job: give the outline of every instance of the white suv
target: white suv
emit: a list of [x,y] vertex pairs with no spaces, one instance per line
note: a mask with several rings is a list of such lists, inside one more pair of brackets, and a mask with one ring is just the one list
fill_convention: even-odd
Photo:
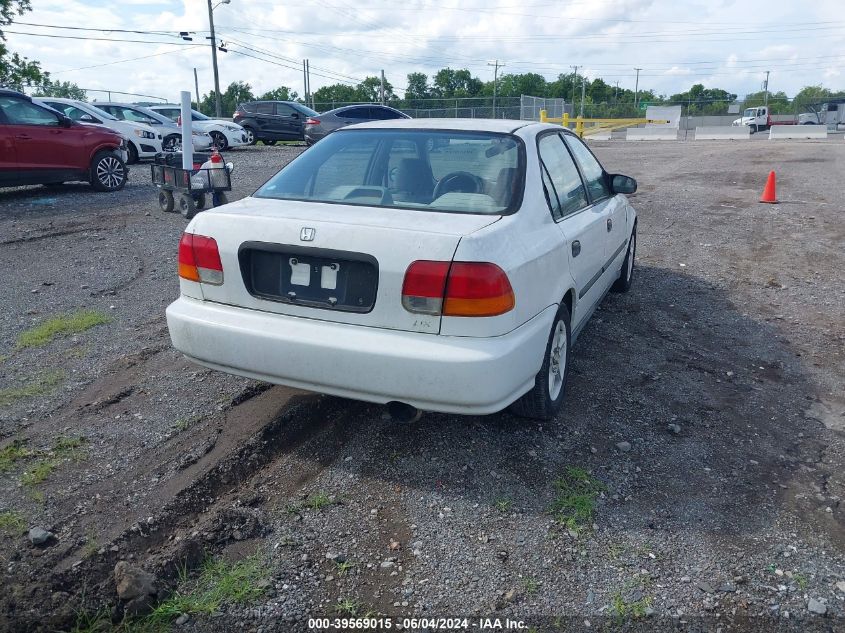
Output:
[[[212,119],[195,110],[191,110],[192,114],[192,127],[210,135],[215,146],[221,150],[250,144],[247,133],[243,127],[230,121],[219,119]],[[181,114],[180,105],[157,105],[147,106],[152,110],[160,113],[177,122]]]
[[133,163],[142,158],[152,158],[162,151],[162,136],[150,126],[142,123],[121,120],[91,104],[67,98],[42,97],[33,98],[33,102],[46,106],[58,111],[73,120],[82,123],[103,125],[121,134],[126,138],[129,155],[128,163]]

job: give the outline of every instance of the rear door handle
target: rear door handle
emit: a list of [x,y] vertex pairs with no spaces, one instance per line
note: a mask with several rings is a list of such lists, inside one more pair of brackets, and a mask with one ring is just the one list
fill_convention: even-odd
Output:
[[607,230],[609,233],[612,229],[613,224],[611,218],[608,218],[607,221]]
[[576,257],[580,254],[581,250],[581,246],[580,241],[576,240],[571,243],[572,257]]

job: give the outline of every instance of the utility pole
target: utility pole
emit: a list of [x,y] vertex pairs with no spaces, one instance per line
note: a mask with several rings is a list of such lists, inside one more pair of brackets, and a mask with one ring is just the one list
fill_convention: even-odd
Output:
[[765,90],[764,105],[767,106],[768,102],[768,95],[769,91],[768,89],[769,83],[769,79],[770,71],[766,70]]
[[617,80],[614,94],[614,104],[618,103],[618,94],[619,80]]
[[383,106],[385,103],[385,78],[384,71],[382,68],[380,75],[380,102]]
[[639,74],[642,69],[643,68],[633,68],[636,72],[635,93],[635,109],[639,108],[638,107],[638,84]]
[[309,102],[308,95],[308,89],[306,69],[306,61],[304,58],[302,61],[303,83],[303,97],[307,106]]
[[575,94],[576,96],[575,89],[575,83],[577,79],[577,71],[579,66],[575,65],[569,67],[574,69],[573,73],[572,88],[572,100],[571,98],[573,111],[572,113],[574,117]]
[[195,88],[197,99],[197,109],[199,109],[200,105],[200,99],[201,99],[198,86],[198,81],[197,70],[195,66],[193,69],[195,81]]
[[584,115],[585,88],[586,82],[586,78],[582,76],[582,87],[581,96],[580,115],[582,119]]
[[210,31],[210,39],[212,54],[212,60],[214,81],[215,99],[215,113],[217,118],[222,117],[222,108],[219,83],[219,77],[217,57],[217,44],[214,26],[212,0],[207,0]]
[[306,58],[306,73],[307,89],[308,97],[311,102],[312,109],[314,105],[313,100],[313,95],[311,94],[310,81],[310,60]]
[[504,63],[500,63],[498,59],[497,59],[492,62],[488,62],[488,66],[494,66],[494,75],[493,98],[493,118],[496,118],[496,107],[497,85],[498,68],[506,65]]

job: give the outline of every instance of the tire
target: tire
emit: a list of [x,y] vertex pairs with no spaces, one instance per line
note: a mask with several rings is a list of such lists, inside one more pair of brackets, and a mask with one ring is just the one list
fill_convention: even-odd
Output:
[[258,140],[255,135],[255,131],[251,127],[243,126],[247,137],[247,143],[250,145],[255,145]]
[[757,125],[751,125],[749,126],[751,131],[750,133],[753,134],[757,132],[758,130],[758,129]]
[[176,134],[172,134],[165,137],[162,142],[162,150],[167,152],[176,151],[181,147],[181,139],[180,135]]
[[635,226],[630,238],[626,255],[621,268],[619,277],[610,289],[614,292],[621,293],[629,291],[632,284],[635,264],[636,246],[636,228]]
[[167,213],[173,212],[174,208],[174,197],[172,192],[167,190],[160,190],[159,192],[158,201],[160,209],[164,212]]
[[228,146],[228,141],[225,135],[217,131],[213,131],[209,133],[213,142],[213,146],[217,147],[218,151],[226,150]]
[[133,164],[138,162],[139,158],[138,150],[131,141],[128,145],[128,157],[127,164]]
[[542,420],[549,420],[554,418],[560,410],[564,399],[571,357],[571,343],[570,314],[566,305],[562,303],[553,322],[545,351],[542,365],[535,378],[535,383],[532,389],[511,405],[510,410],[518,416]]
[[190,193],[181,193],[178,198],[178,208],[183,217],[189,220],[195,216],[197,212],[196,204]]
[[263,144],[267,146],[272,146],[276,145],[277,141],[275,140],[265,140],[264,139]]
[[206,205],[206,194],[202,193],[194,194],[195,205],[198,212],[204,209]]
[[91,164],[89,180],[92,187],[97,191],[108,192],[121,190],[125,186],[127,179],[127,170],[126,165],[121,158],[110,152],[106,151],[101,151],[96,154],[93,159]]

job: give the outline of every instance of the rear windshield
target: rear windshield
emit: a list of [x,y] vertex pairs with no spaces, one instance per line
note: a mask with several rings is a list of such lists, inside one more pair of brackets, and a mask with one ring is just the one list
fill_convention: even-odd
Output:
[[494,133],[436,130],[365,129],[340,131],[329,135],[284,168],[256,192],[255,197],[413,209],[426,211],[480,214],[503,214],[513,212],[521,202],[525,159],[522,141],[511,135]]

